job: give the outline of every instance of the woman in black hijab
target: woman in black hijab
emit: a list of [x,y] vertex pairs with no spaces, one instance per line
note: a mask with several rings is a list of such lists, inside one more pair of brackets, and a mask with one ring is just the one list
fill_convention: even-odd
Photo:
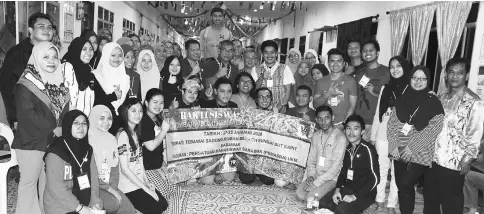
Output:
[[98,48],[99,46],[99,42],[97,36],[97,35],[93,30],[89,29],[90,30],[85,30],[85,31],[81,33],[81,37],[83,37],[89,40],[91,43],[93,47],[94,55],[89,63],[93,69],[96,69],[99,63],[101,56],[101,50],[100,52]]
[[83,37],[76,37],[71,43],[66,54],[63,56],[61,67],[65,76],[65,83],[69,90],[71,99],[70,102],[70,110],[77,109],[88,115],[94,104],[94,90],[93,92],[94,76],[92,73],[92,68],[89,63],[93,56],[94,49],[89,40]]
[[413,213],[415,202],[415,190],[414,186],[417,182],[420,176],[425,174],[431,165],[434,154],[436,141],[438,136],[442,130],[444,115],[444,110],[440,101],[437,97],[429,92],[430,70],[424,66],[419,65],[413,68],[410,72],[410,84],[401,96],[394,101],[395,107],[393,113],[389,118],[387,130],[387,136],[389,143],[389,154],[394,161],[396,184],[398,188],[398,195],[401,214],[409,214]]
[[56,138],[53,143],[48,147],[48,151],[44,157],[46,168],[47,181],[44,196],[44,208],[46,214],[71,213],[90,213],[89,209],[94,209],[101,210],[103,203],[99,196],[99,188],[97,168],[93,156],[93,151],[88,141],[87,135],[89,124],[87,116],[79,110],[74,110],[67,113],[64,117],[62,123],[62,137]]
[[[395,181],[393,162],[388,157],[387,124],[391,114],[392,109],[395,105],[395,100],[400,97],[408,89],[410,82],[410,63],[403,56],[395,56],[389,60],[390,75],[391,74],[389,83],[388,83],[382,87],[372,126],[370,139],[377,151],[379,159],[380,171],[380,178],[387,178],[389,169],[391,169],[391,174],[390,191],[388,195],[388,200],[387,207],[390,214],[396,213],[394,209],[398,201],[398,190]],[[381,179],[380,183],[377,186],[377,195],[375,200],[377,203],[377,208],[379,212],[384,211],[384,205],[386,194],[386,189],[387,179]]]

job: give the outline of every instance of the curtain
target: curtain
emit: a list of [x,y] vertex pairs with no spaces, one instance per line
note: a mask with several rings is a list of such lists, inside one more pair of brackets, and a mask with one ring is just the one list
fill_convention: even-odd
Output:
[[368,41],[371,37],[371,29],[372,21],[373,17],[368,17],[362,19],[342,24],[338,25],[337,42],[337,48],[345,52],[346,54],[347,42],[353,39],[357,39],[363,42]]
[[391,40],[391,57],[399,55],[401,53],[405,40],[410,22],[410,14],[411,12],[407,10],[403,11],[395,11],[390,13],[390,18]]
[[322,34],[322,31],[314,31],[310,33],[309,38],[309,49],[313,49],[317,51],[318,51],[319,43],[320,38]]
[[419,65],[423,58],[428,45],[429,36],[434,15],[436,7],[436,4],[429,4],[429,5],[418,7],[410,11],[411,15],[410,22],[410,37],[412,56],[412,62],[414,66]]
[[471,9],[472,5],[472,1],[466,1],[460,2],[456,1],[454,2],[445,2],[437,5],[436,13],[437,29],[438,47],[441,63],[443,68],[441,73],[439,82],[438,93],[442,92],[446,89],[446,85],[444,77],[446,73],[446,69],[445,65],[450,58],[454,56],[460,40],[466,21]]

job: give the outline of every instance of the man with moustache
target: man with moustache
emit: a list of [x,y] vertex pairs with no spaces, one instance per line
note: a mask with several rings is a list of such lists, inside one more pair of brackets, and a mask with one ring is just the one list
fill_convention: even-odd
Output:
[[301,184],[296,191],[296,195],[298,199],[303,201],[318,194],[319,197],[323,197],[330,191],[336,187],[336,182],[341,168],[347,142],[346,137],[340,129],[334,128],[333,123],[333,112],[330,106],[324,105],[316,108],[316,121],[320,128],[313,136],[312,139],[311,147],[307,162],[307,177]]
[[[362,49],[363,59],[367,65],[356,73],[355,79],[358,84],[358,100],[356,105],[355,114],[362,116],[366,124],[372,124],[376,108],[381,87],[389,82],[390,78],[390,73],[388,67],[385,66],[378,63],[378,58],[380,50],[380,46],[378,42],[374,40],[370,40],[363,45]],[[370,139],[371,131],[371,125],[365,127],[366,133],[362,138],[368,141]]]
[[196,40],[192,39],[185,41],[185,49],[187,53],[187,56],[181,62],[181,74],[183,78],[188,78],[188,77],[196,75],[200,77],[201,75],[201,69],[199,63],[201,51],[200,53],[200,43]]
[[366,63],[362,60],[361,53],[361,41],[357,40],[350,40],[348,43],[347,49],[347,53],[349,60],[348,64],[345,68],[345,73],[354,77],[357,73],[357,71],[358,71],[366,66]]
[[226,40],[230,41],[233,39],[232,32],[224,26],[224,10],[218,7],[211,10],[211,16],[212,24],[200,32],[200,47],[203,53],[202,57],[205,58],[212,58],[210,57],[216,58],[219,54],[217,51],[217,46],[221,41]]
[[358,115],[350,115],[344,124],[346,137],[349,143],[344,154],[343,165],[337,180],[336,187],[333,191],[325,195],[320,201],[320,208],[324,208],[329,209],[336,214],[355,214],[360,213],[373,204],[376,197],[376,187],[380,180],[379,171],[378,155],[374,146],[362,139],[362,135],[366,132],[364,119]]
[[30,16],[28,20],[28,27],[29,37],[26,38],[7,52],[2,66],[0,72],[0,91],[2,94],[5,104],[7,115],[9,122],[15,129],[17,121],[16,112],[16,108],[14,100],[14,87],[25,69],[32,52],[33,47],[37,44],[44,41],[51,41],[53,36],[53,26],[49,15],[42,13],[35,13]]
[[323,77],[316,82],[313,104],[316,108],[325,104],[331,107],[334,113],[334,123],[337,128],[344,129],[342,124],[350,115],[354,114],[357,98],[357,85],[355,79],[343,72],[345,62],[343,53],[335,48],[328,51],[328,63],[331,74]]
[[[425,174],[425,183],[424,192],[425,202],[424,213],[441,213],[445,214],[462,213],[464,205],[464,198],[463,189],[465,176],[470,170],[470,166],[472,161],[477,158],[479,152],[480,142],[483,135],[484,113],[484,104],[480,97],[469,89],[467,87],[466,83],[469,79],[470,65],[467,60],[460,58],[454,58],[449,60],[446,66],[446,74],[445,78],[447,85],[447,90],[438,95],[445,112],[444,126],[436,142],[434,159],[428,173]],[[467,205],[473,204],[467,201]]]
[[296,93],[296,106],[287,110],[286,113],[288,115],[301,118],[312,122],[316,122],[316,114],[315,110],[310,108],[309,104],[312,100],[312,92],[311,88],[305,85],[302,85],[297,88]]
[[225,40],[221,42],[219,46],[220,52],[219,56],[215,59],[206,61],[206,62],[200,64],[200,67],[203,71],[201,75],[202,77],[202,82],[205,89],[209,90],[213,85],[217,79],[224,77],[230,80],[230,82],[233,86],[236,77],[239,72],[237,66],[233,66],[231,63],[234,53],[234,48],[232,42],[229,40]]

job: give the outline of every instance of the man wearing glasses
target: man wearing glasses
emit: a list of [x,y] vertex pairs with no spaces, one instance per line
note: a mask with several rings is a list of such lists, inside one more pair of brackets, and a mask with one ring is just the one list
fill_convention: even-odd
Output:
[[226,77],[234,86],[235,78],[239,72],[238,67],[231,64],[231,60],[233,59],[234,53],[234,47],[232,41],[228,40],[220,41],[219,48],[219,55],[216,59],[210,60],[200,64],[200,68],[203,70],[202,75],[202,82],[205,89],[210,90],[211,86],[215,83],[216,80],[222,77]]

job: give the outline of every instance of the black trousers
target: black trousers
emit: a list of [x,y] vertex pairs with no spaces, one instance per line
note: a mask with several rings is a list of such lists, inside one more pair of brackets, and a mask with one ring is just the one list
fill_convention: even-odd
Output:
[[[415,187],[420,177],[428,171],[429,167],[420,164],[414,163],[409,164],[401,161],[394,161],[395,177],[396,184],[398,188],[398,197],[400,210],[401,214],[412,214],[414,210],[415,204]],[[424,204],[425,202],[428,200],[424,200]]]
[[165,211],[168,207],[168,203],[164,197],[156,190],[155,190],[159,200],[157,201],[142,189],[139,189],[125,194],[137,210],[144,214],[159,214]]
[[454,214],[463,212],[464,204],[464,197],[463,188],[465,177],[465,175],[460,175],[460,171],[452,170],[441,166],[434,162],[425,177],[424,199],[424,214],[440,214],[442,209],[442,214]]
[[239,179],[242,183],[247,184],[253,183],[256,179],[257,177],[263,184],[267,185],[271,185],[274,184],[274,179],[264,175],[260,174],[248,174],[240,172],[238,172],[239,176]]
[[[321,198],[319,204],[319,208],[323,208],[328,209],[332,211],[336,214],[358,214],[366,209],[374,203],[376,196],[377,192],[375,187],[372,191],[363,197],[358,198],[354,201],[350,203],[344,202],[340,202],[337,204],[335,204],[332,198],[334,194],[335,190],[334,189]],[[344,198],[343,191],[342,192],[342,198]]]

